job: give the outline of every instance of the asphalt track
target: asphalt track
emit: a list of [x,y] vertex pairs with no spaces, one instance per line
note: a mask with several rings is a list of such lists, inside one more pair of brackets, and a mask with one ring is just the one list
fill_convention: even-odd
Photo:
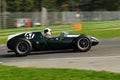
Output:
[[0,64],[2,61],[2,64],[7,65],[12,65],[22,67],[36,67],[57,68],[70,68],[85,69],[102,70],[117,72],[120,72],[120,38],[116,38],[112,39],[108,39],[100,40],[100,44],[94,47],[92,47],[90,51],[86,52],[75,52],[71,50],[59,51],[40,52],[33,53],[29,55],[26,57],[18,57],[13,53],[15,52],[9,53],[7,52],[8,50],[6,46],[4,45],[0,45]]

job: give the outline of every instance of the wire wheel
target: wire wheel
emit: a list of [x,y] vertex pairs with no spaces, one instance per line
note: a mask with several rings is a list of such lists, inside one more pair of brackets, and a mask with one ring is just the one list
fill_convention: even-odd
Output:
[[27,56],[31,51],[31,45],[30,41],[26,40],[27,39],[23,39],[19,41],[18,42],[16,46],[16,50],[15,51],[17,55],[23,56]]
[[85,52],[91,49],[91,43],[90,39],[86,36],[85,35],[81,35],[80,38],[79,36],[76,43],[77,47],[76,45],[77,49],[78,50],[82,52]]

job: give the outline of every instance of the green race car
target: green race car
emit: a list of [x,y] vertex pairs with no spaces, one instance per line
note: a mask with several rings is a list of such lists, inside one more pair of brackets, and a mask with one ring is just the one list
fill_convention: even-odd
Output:
[[89,51],[93,45],[94,46],[97,45],[99,42],[99,40],[94,37],[91,37],[84,34],[76,35],[71,35],[65,32],[61,33],[59,36],[50,38],[45,38],[47,37],[43,36],[41,32],[24,32],[26,33],[22,33],[11,35],[8,37],[7,46],[10,50],[15,52],[17,55],[22,56],[26,56],[32,52],[35,51],[42,51],[55,50],[59,50],[72,49],[76,51],[85,52]]

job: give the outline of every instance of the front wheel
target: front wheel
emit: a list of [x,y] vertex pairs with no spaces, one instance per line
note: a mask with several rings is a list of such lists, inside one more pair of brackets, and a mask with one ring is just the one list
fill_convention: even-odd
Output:
[[81,51],[82,52],[86,52],[90,50],[91,48],[91,41],[86,35],[82,35],[80,36],[76,39],[75,46],[75,50]]
[[32,46],[29,40],[25,39],[22,39],[18,41],[16,45],[15,52],[18,56],[26,56],[31,52]]

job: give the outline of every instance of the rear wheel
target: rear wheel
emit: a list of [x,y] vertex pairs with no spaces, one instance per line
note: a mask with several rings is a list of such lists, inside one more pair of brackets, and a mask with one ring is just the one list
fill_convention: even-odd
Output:
[[90,50],[91,48],[91,42],[89,38],[85,35],[83,35],[79,36],[76,40],[75,45],[75,50],[83,52],[86,52]]
[[20,56],[26,56],[31,52],[32,46],[29,40],[25,39],[21,39],[21,41],[20,39],[16,45],[15,52],[15,53]]

